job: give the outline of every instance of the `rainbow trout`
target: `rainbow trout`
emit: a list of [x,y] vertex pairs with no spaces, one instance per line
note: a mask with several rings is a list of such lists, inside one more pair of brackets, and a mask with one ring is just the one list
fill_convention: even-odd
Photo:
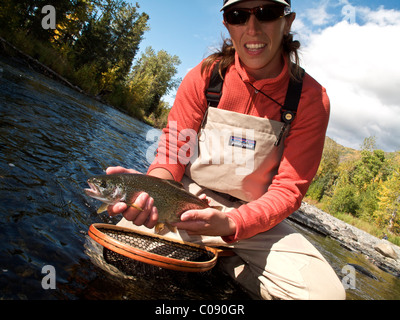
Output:
[[141,174],[115,174],[111,175],[100,175],[89,178],[88,181],[90,188],[84,190],[87,195],[103,202],[103,204],[96,212],[100,213],[107,210],[107,206],[116,204],[118,202],[125,202],[129,206],[141,209],[133,204],[140,193],[145,192],[151,196],[154,200],[154,205],[158,210],[159,219],[155,228],[156,233],[160,233],[165,227],[176,233],[176,228],[170,225],[170,223],[178,222],[183,212],[194,209],[203,209],[209,207],[207,200],[202,200],[190,193],[186,191],[181,183],[170,180],[164,180],[159,178]]

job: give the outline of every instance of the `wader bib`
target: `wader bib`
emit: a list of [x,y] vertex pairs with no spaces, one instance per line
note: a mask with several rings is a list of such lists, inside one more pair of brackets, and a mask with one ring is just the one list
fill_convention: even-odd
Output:
[[186,175],[201,186],[218,192],[226,194],[247,202],[255,200],[264,194],[267,190],[277,172],[283,152],[283,142],[278,147],[274,145],[277,140],[282,129],[282,123],[275,121],[214,108],[209,108],[204,124],[199,133],[198,156],[186,169]]
[[[201,186],[249,202],[257,199],[265,193],[272,182],[273,177],[277,174],[283,152],[285,139],[296,114],[302,90],[302,81],[290,80],[285,103],[281,108],[282,122],[267,119],[220,109],[217,108],[221,96],[223,80],[219,74],[219,63],[214,68],[206,95],[209,106],[203,121],[198,137],[198,153],[186,168],[186,175]],[[261,91],[257,90],[258,94],[265,94]]]

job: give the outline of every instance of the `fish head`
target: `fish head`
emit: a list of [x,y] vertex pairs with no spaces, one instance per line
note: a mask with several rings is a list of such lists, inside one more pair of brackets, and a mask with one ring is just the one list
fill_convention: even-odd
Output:
[[123,184],[112,176],[108,175],[102,175],[98,176],[95,176],[88,179],[87,182],[91,189],[84,189],[85,194],[91,197],[101,201],[108,204],[114,204],[120,201],[124,201],[126,194]]

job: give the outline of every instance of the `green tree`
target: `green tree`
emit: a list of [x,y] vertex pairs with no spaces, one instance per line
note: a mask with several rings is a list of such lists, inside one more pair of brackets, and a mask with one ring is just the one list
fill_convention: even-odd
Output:
[[381,171],[385,164],[385,153],[381,150],[375,150],[371,151],[367,150],[361,150],[361,158],[356,164],[354,170],[352,179],[355,185],[357,185],[361,190],[365,190],[369,184],[374,183],[380,175]]
[[72,8],[68,10],[63,14],[57,10],[57,27],[55,31],[54,39],[54,43],[60,48],[67,48],[68,52],[74,46],[88,22],[92,15],[95,5],[93,1],[75,0]]
[[374,218],[379,226],[387,228],[388,232],[393,233],[400,234],[400,216],[399,212],[400,208],[400,163],[393,171],[390,177],[386,181],[382,181],[380,187],[378,196],[379,202],[378,208],[374,214]]
[[82,0],[77,0],[73,1],[67,0],[2,0],[0,3],[0,29],[3,36],[9,39],[17,32],[20,32],[33,37],[41,41],[49,41],[55,36],[55,30],[51,29],[44,29],[42,26],[42,20],[45,15],[41,12],[43,7],[47,5],[52,5],[56,10],[56,20],[57,24],[62,24],[68,20],[68,14],[74,13],[76,9],[86,7],[86,1]]
[[136,63],[133,68],[128,80],[128,84],[135,96],[135,104],[144,110],[145,114],[148,116],[153,113],[157,113],[158,109],[163,107],[163,103],[160,106],[161,98],[179,85],[181,79],[173,78],[177,72],[177,67],[181,62],[178,57],[169,55],[166,51],[162,50],[157,53],[150,47],[148,47]]
[[124,80],[129,72],[138,49],[144,33],[148,28],[147,24],[149,17],[146,13],[139,14],[137,11],[139,4],[133,6],[121,0],[100,0],[92,14],[85,25],[81,35],[73,47],[75,65],[77,69],[93,65],[95,70],[96,82],[100,84],[98,91],[105,93],[112,91],[112,83]]
[[321,161],[318,171],[315,178],[310,186],[307,196],[320,202],[324,195],[332,196],[330,195],[332,187],[336,180],[338,176],[338,170],[340,159],[340,151],[338,146],[336,142],[331,139],[327,138],[325,144]]
[[376,143],[376,137],[370,137],[366,138],[361,146],[361,156],[360,160],[356,162],[352,174],[351,172],[352,181],[360,190],[364,190],[372,183],[377,179],[382,167],[384,166],[385,160],[385,155],[383,151],[375,149]]
[[360,145],[360,149],[363,150],[373,152],[376,148],[376,138],[375,136],[371,136],[364,139],[362,144]]
[[355,186],[351,184],[348,184],[335,189],[335,191],[330,203],[329,207],[332,212],[339,213],[349,213],[355,215],[359,208],[359,204],[357,200],[357,190]]

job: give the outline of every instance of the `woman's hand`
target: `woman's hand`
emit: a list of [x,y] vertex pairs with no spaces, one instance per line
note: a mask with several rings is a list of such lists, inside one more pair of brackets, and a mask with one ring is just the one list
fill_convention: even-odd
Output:
[[200,210],[189,210],[182,214],[181,218],[181,222],[174,223],[173,225],[180,229],[186,230],[189,235],[196,235],[219,236],[230,236],[236,234],[236,226],[235,222],[224,213],[220,211],[213,208],[207,208]]
[[[128,206],[125,202],[120,202],[113,205],[108,206],[108,212],[110,216],[115,216],[119,214],[122,214],[126,220],[131,221],[136,225],[139,226],[143,225],[150,229],[154,227],[157,223],[158,217],[158,212],[156,207],[154,207],[154,199],[150,197],[147,193],[144,192],[139,195],[135,201],[134,205],[135,207]],[[121,167],[109,167],[106,171],[107,174],[136,173],[138,174],[141,173],[133,169],[128,169]],[[144,209],[140,210],[139,208]]]

